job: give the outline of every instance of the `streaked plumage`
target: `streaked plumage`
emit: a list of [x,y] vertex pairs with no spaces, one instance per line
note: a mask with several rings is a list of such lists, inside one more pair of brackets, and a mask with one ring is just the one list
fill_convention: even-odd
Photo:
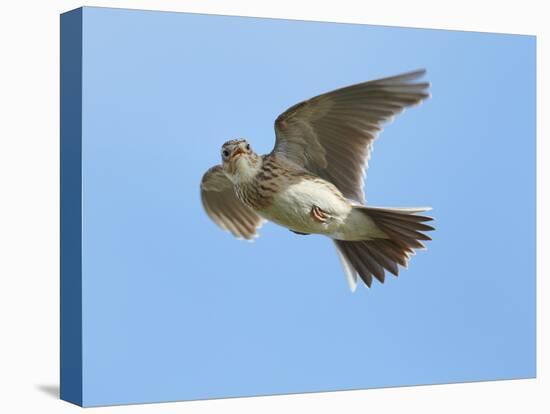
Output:
[[386,270],[397,276],[399,265],[406,267],[409,256],[424,245],[419,240],[431,240],[424,232],[434,229],[425,223],[432,219],[419,214],[428,208],[405,209],[364,207],[363,178],[373,142],[384,123],[407,107],[418,103],[428,97],[428,83],[416,81],[426,72],[420,70],[392,77],[361,83],[332,91],[294,105],[278,117],[275,122],[276,143],[271,153],[261,156],[256,155],[244,139],[231,140],[222,145],[222,164],[211,168],[204,175],[201,184],[201,198],[205,211],[214,222],[237,237],[252,239],[264,219],[277,223],[299,234],[323,234],[333,239],[351,289],[355,289],[358,275],[369,287],[374,277],[383,283]]

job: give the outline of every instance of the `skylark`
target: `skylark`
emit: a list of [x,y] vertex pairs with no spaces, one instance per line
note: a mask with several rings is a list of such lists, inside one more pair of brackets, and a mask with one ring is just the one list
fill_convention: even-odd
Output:
[[415,249],[424,247],[420,240],[431,240],[424,232],[435,229],[424,223],[433,219],[419,214],[430,208],[386,208],[366,206],[363,192],[364,174],[374,139],[381,130],[381,125],[406,108],[419,103],[428,97],[429,83],[417,81],[426,71],[419,70],[399,75],[352,85],[320,95],[292,106],[275,120],[275,146],[269,154],[261,156],[256,154],[245,139],[236,139],[225,142],[221,149],[221,164],[211,168],[203,175],[201,183],[201,197],[204,210],[218,226],[239,238],[250,239],[256,236],[256,231],[264,218],[301,235],[318,234],[330,237],[335,245],[351,290],[356,290],[358,276],[369,288],[374,277],[383,283],[386,271],[398,276],[398,265],[405,267]]

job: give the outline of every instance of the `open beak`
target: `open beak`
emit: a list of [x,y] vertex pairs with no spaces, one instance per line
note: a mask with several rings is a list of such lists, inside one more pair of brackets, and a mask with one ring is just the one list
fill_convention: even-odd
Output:
[[242,154],[246,153],[245,152],[241,147],[238,147],[232,154],[231,158],[234,159],[237,155]]

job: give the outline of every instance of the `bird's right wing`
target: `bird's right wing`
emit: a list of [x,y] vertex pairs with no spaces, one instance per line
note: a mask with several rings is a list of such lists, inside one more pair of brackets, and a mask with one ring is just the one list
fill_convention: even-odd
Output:
[[275,123],[276,143],[273,152],[282,155],[319,176],[333,183],[348,198],[364,204],[363,177],[373,141],[381,129],[381,125],[391,119],[407,107],[417,104],[429,96],[427,91],[429,83],[416,81],[425,73],[424,69],[391,77],[365,82],[342,88],[320,95],[292,106],[277,118]]
[[234,236],[238,238],[251,239],[256,236],[256,229],[262,224],[262,219],[253,210],[238,199],[232,183],[223,171],[222,166],[218,165],[211,168],[203,175],[200,186],[201,190],[201,199],[204,210],[210,218],[215,223],[224,230],[228,231]]

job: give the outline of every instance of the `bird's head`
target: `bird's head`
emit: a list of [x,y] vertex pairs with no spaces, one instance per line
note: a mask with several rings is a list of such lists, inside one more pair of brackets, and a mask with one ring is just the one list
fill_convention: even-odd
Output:
[[259,170],[261,166],[261,157],[252,150],[250,144],[244,139],[234,139],[224,143],[221,148],[222,166],[224,171],[234,184],[246,182],[252,180]]

